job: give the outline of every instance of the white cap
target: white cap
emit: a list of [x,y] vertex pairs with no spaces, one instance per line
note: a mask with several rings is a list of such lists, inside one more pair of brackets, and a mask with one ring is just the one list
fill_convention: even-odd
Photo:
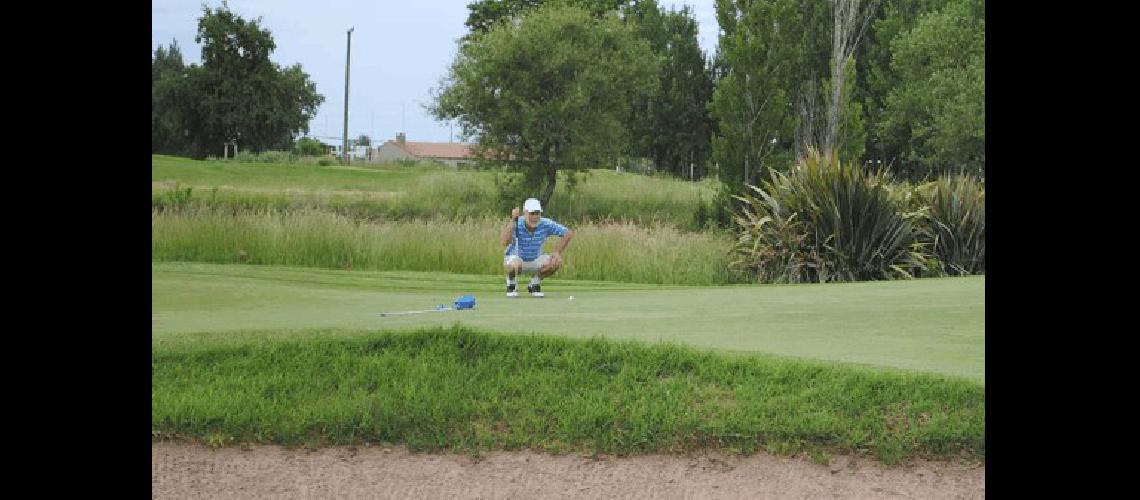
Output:
[[538,199],[532,198],[528,198],[525,202],[523,207],[525,212],[541,212],[542,208],[540,203]]

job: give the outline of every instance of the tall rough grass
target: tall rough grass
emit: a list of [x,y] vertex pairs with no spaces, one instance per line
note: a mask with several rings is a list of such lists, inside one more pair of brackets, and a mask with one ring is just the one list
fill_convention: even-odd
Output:
[[[367,221],[317,209],[279,210],[273,208],[240,212],[203,205],[179,211],[152,210],[152,259],[156,261],[186,261],[286,265],[344,269],[432,271],[474,274],[501,274],[503,249],[497,240],[506,218]],[[667,225],[642,227],[626,223],[590,223],[570,226],[577,232],[565,255],[566,263],[557,276],[562,278],[658,284],[713,285],[741,281],[728,267],[730,238],[714,233],[685,233]],[[547,241],[547,252],[554,247],[557,237]]]
[[268,150],[259,153],[255,153],[248,151],[239,151],[234,157],[234,161],[245,163],[295,163],[302,157],[291,151]]
[[[224,206],[235,211],[273,207],[280,210],[320,208],[363,219],[475,218],[505,215],[531,193],[504,198],[495,180],[511,177],[496,172],[418,166],[408,167],[395,164],[356,166],[351,169],[328,169],[296,164],[280,164],[231,161],[201,162],[172,157],[155,156],[152,160],[152,208],[163,210],[190,204]],[[694,230],[693,217],[716,192],[715,181],[687,182],[605,170],[592,170],[572,189],[567,175],[561,175],[558,186],[547,206],[547,214],[561,221],[578,224],[593,221],[629,221],[644,225],[664,223]],[[179,206],[173,206],[172,187],[193,188],[193,194]]]
[[318,184],[320,177],[298,176],[299,187],[261,187],[244,183],[238,186],[227,185],[196,189],[177,182],[164,182],[152,187],[152,210],[163,211],[213,207],[236,213],[252,210],[274,209],[288,211],[307,209],[324,209],[359,219],[408,219],[424,217],[438,217],[457,219],[487,216],[493,212],[491,185],[483,179],[462,172],[438,171],[384,182],[367,183],[356,177],[347,178],[338,183],[337,178],[331,177]]
[[716,182],[710,178],[699,182],[689,182],[602,170],[593,170],[586,181],[571,190],[563,183],[553,196],[551,206],[566,220],[575,222],[590,221],[629,221],[644,225],[668,223],[680,228],[694,229],[692,222],[694,213],[701,209],[703,201],[711,200],[716,192]]

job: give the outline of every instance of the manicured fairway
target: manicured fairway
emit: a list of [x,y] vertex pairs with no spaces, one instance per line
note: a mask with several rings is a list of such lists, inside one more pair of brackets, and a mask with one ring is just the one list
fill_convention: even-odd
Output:
[[[152,340],[156,346],[173,348],[190,343],[223,343],[315,335],[334,337],[359,334],[361,330],[404,330],[457,323],[492,332],[552,334],[580,338],[601,336],[613,339],[674,342],[720,351],[753,352],[872,365],[945,374],[985,383],[985,277],[838,284],[675,287],[548,279],[544,284],[546,299],[506,299],[501,277],[431,273],[342,271],[301,268],[152,262]],[[379,312],[431,309],[465,294],[476,295],[477,309],[381,318]]]

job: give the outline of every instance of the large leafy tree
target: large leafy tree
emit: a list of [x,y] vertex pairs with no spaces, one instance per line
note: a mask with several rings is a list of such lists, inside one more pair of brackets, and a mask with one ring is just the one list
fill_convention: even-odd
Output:
[[891,67],[891,41],[901,34],[910,31],[922,15],[939,10],[947,0],[884,0],[877,5],[878,11],[866,35],[866,42],[860,45],[856,55],[858,83],[853,90],[853,99],[862,104],[867,120],[866,156],[868,160],[890,164],[902,156],[901,147],[905,139],[880,136],[881,130],[877,125],[882,121],[887,96],[900,82],[899,77]]
[[687,6],[678,11],[663,11],[656,0],[481,0],[468,5],[470,12],[465,25],[470,29],[467,39],[486,32],[497,22],[509,19],[516,19],[541,6],[563,5],[580,7],[596,17],[603,17],[614,13],[631,26],[638,37],[647,41],[654,52],[663,62],[658,77],[658,85],[647,93],[634,97],[629,115],[626,119],[630,142],[629,156],[650,159],[658,170],[669,171],[676,175],[699,177],[705,175],[711,150],[710,140],[712,124],[707,108],[713,85],[711,71],[697,40],[697,25],[691,11]]
[[985,159],[985,0],[953,0],[941,9],[922,17],[911,30],[901,34],[892,41],[892,68],[899,78],[899,84],[890,91],[886,99],[879,134],[901,152],[901,168],[912,176],[963,170],[984,175]]
[[879,12],[877,0],[800,0],[798,8],[801,18],[798,42],[800,50],[788,91],[794,96],[792,100],[796,115],[793,148],[794,156],[802,159],[810,147],[828,156],[836,153],[847,161],[858,162],[861,158],[865,148],[866,131],[862,99],[864,95],[859,89],[862,84],[856,63],[860,54],[865,53],[867,27]]
[[152,59],[152,152],[166,152],[180,154],[186,152],[182,121],[184,110],[179,106],[181,94],[185,87],[183,80],[186,76],[186,69],[179,45],[175,39],[169,47],[159,46],[154,52]]
[[803,18],[797,0],[780,0],[757,2],[746,0],[717,0],[717,16],[722,32],[719,46],[718,63],[725,71],[718,81],[709,108],[719,128],[712,139],[713,159],[718,164],[720,181],[732,192],[741,192],[745,184],[755,184],[769,167],[766,161],[783,143],[790,142],[795,122],[789,88],[796,77],[803,51],[800,41]]
[[801,158],[806,156],[808,146],[817,148],[824,142],[827,105],[829,98],[832,47],[833,13],[831,6],[832,0],[799,0],[797,7],[798,21],[793,43],[798,45],[790,80],[785,87],[791,96],[791,104],[795,117],[795,128],[789,142],[794,157]]
[[[714,140],[714,156],[727,187],[738,190],[744,177],[755,177],[757,159],[762,169],[784,165],[794,156],[803,157],[807,146],[836,149],[845,161],[880,160],[897,173],[918,176],[953,168],[984,172],[984,3],[980,0],[895,0],[852,2],[837,0],[718,0],[718,18],[724,32],[716,61],[718,96],[711,107],[721,131]],[[776,128],[759,126],[783,119],[774,109],[769,119],[748,112],[759,95],[783,93],[792,115],[792,134],[768,133]],[[789,44],[788,48],[760,58],[766,28],[772,32],[773,43]],[[758,134],[776,138],[776,143],[756,142]],[[756,25],[756,19],[768,19],[768,25]],[[746,130],[750,117],[758,127]]]
[[202,44],[202,72],[196,82],[204,91],[204,100],[199,104],[202,126],[197,132],[197,141],[208,148],[221,147],[224,142],[236,141],[240,147],[258,152],[265,149],[289,146],[298,133],[308,131],[308,124],[325,98],[317,93],[314,85],[298,65],[282,68],[268,58],[276,46],[269,31],[261,28],[260,20],[246,21],[235,14],[224,4],[213,12],[206,8],[198,22],[198,31],[195,41]]
[[183,68],[181,76],[171,69],[169,50],[164,55],[160,66],[157,52],[152,72],[161,76],[152,83],[154,121],[183,133],[175,145],[152,141],[152,147],[177,152],[186,151],[196,157],[222,153],[226,144],[235,143],[242,149],[258,152],[273,148],[289,149],[296,135],[308,131],[308,124],[325,98],[316,92],[315,85],[298,64],[283,68],[268,59],[276,46],[270,33],[260,26],[260,20],[246,21],[232,12],[224,2],[214,11],[204,6],[195,41],[202,45],[201,54],[202,64]]
[[811,147],[830,155],[833,151],[848,161],[858,161],[863,156],[866,143],[867,127],[856,63],[861,47],[865,45],[865,29],[878,11],[876,1],[824,0],[717,0],[718,19],[723,30],[718,62],[723,68],[712,107],[721,132],[714,140],[714,156],[721,169],[721,177],[734,190],[739,190],[742,183],[754,183],[769,167],[784,168],[795,157],[803,157]]
[[468,5],[469,13],[465,25],[469,30],[468,38],[479,35],[488,31],[498,22],[523,16],[529,11],[544,5],[563,5],[579,7],[590,11],[593,15],[600,16],[631,3],[631,0],[476,0]]
[[460,44],[459,52],[428,109],[441,120],[457,120],[465,137],[475,137],[483,154],[513,158],[507,164],[523,172],[523,188],[538,195],[545,206],[555,190],[559,170],[576,172],[597,166],[623,152],[628,140],[623,121],[632,98],[654,86],[659,63],[646,42],[637,38],[629,27],[613,16],[596,17],[581,8],[555,5],[532,10],[516,23],[498,23],[485,33]]
[[710,141],[713,125],[707,106],[712,97],[713,86],[712,73],[697,40],[697,24],[687,6],[678,11],[662,12],[654,0],[640,1],[627,11],[627,20],[631,22],[639,36],[649,42],[650,46],[663,62],[658,77],[658,84],[651,92],[638,98],[633,104],[629,127],[631,134],[631,152],[634,156],[651,158],[656,168],[679,176],[694,177],[704,175],[711,151]]

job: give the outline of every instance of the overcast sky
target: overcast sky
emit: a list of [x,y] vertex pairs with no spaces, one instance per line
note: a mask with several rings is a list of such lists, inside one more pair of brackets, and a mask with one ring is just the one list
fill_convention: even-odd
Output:
[[[459,129],[435,120],[422,106],[431,101],[430,89],[437,89],[456,53],[456,40],[464,35],[469,0],[323,0],[229,0],[228,5],[238,16],[250,21],[261,17],[261,28],[269,30],[277,46],[270,59],[283,66],[300,64],[325,99],[310,127],[310,134],[330,144],[339,144],[342,137],[347,30],[352,26],[349,95],[349,136],[369,135],[379,144],[405,130],[408,141],[459,142]],[[200,45],[194,42],[203,2],[212,9],[221,5],[221,0],[153,0],[151,56],[156,48],[177,40],[186,64],[201,63]],[[699,26],[698,42],[709,58],[714,53],[718,31],[713,0],[657,0],[664,10],[689,5]]]

